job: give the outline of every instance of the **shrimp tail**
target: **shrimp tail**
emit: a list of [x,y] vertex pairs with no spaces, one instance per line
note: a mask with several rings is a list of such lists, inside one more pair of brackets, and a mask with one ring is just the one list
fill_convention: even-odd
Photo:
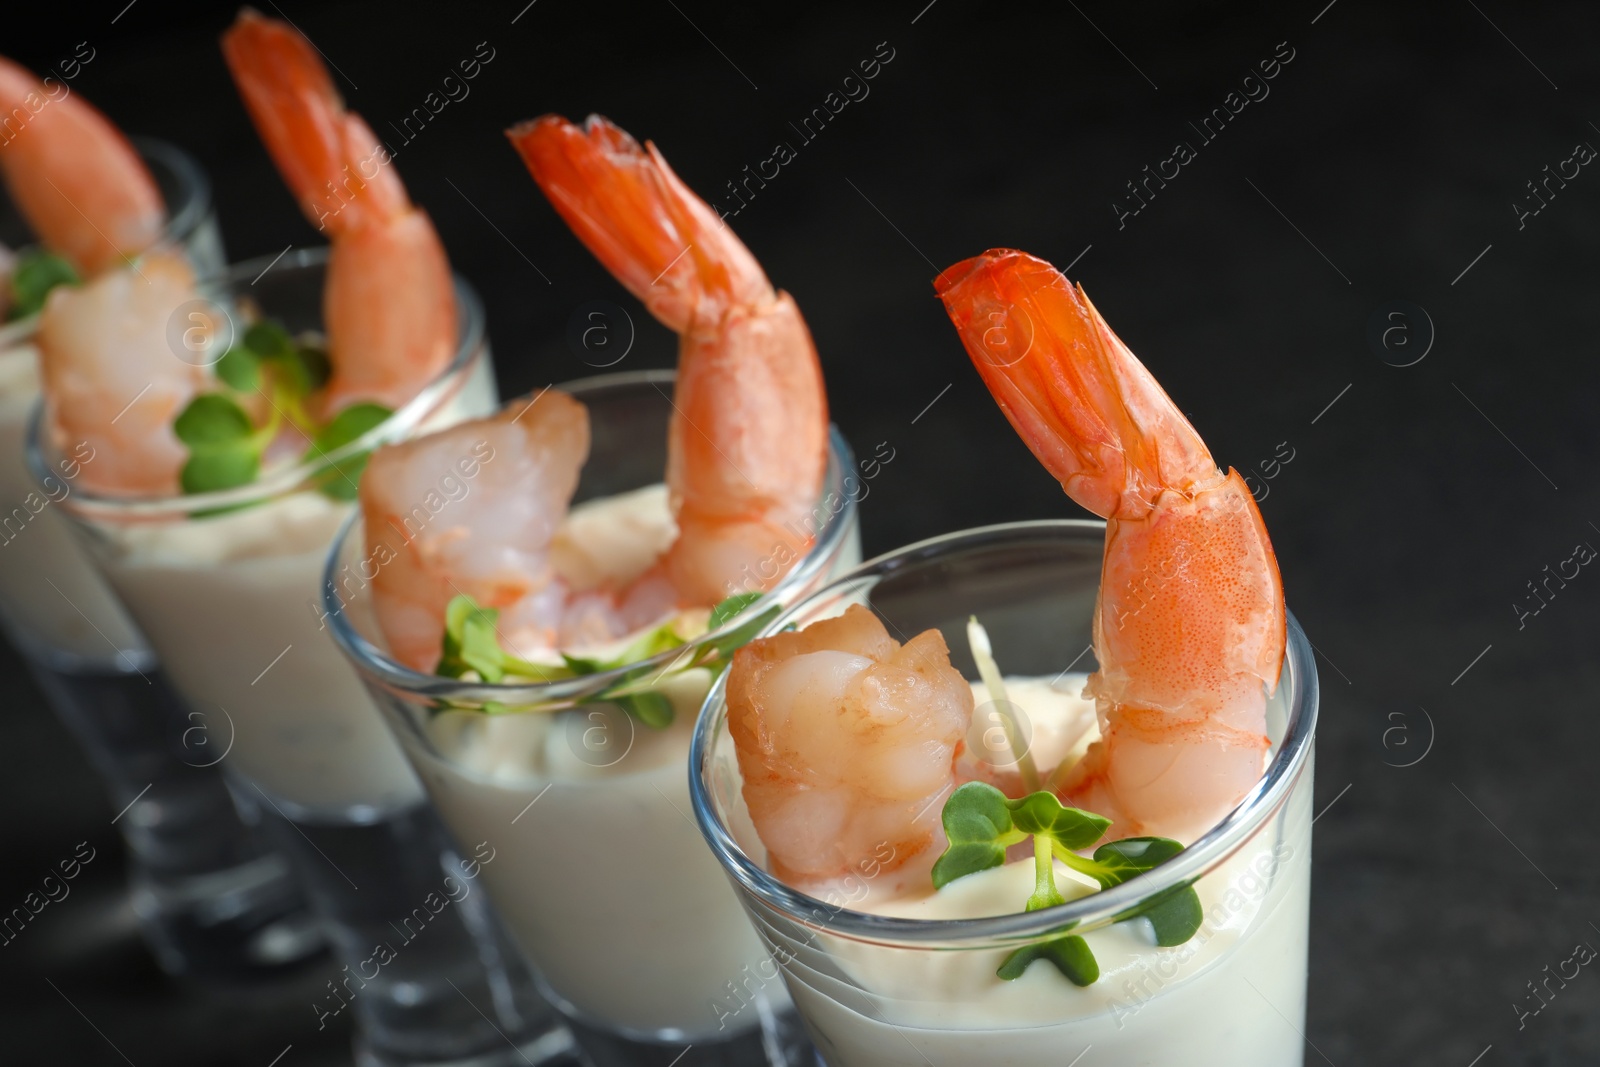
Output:
[[732,307],[766,305],[774,299],[774,291],[759,264],[713,209],[686,187],[652,143],[642,147],[630,134],[598,115],[591,115],[581,128],[555,114],[514,125],[507,133],[538,185],[567,224],[592,252],[664,325],[681,334],[693,323],[716,323]]
[[222,48],[227,64],[254,123],[275,164],[309,221],[336,236],[398,215],[411,208],[403,183],[388,165],[389,154],[359,115],[347,111],[326,67],[312,44],[291,25],[265,17],[247,6],[222,38]]
[[934,284],[976,368],[1018,434],[1073,500],[1100,517],[1135,518],[1147,513],[1162,490],[1173,489],[1189,494],[1219,482],[1222,476],[1202,439],[1153,377],[1118,338],[1081,290],[1047,262],[1019,251],[997,248],[942,271]]
[[86,274],[98,274],[149,248],[159,239],[165,220],[165,206],[155,181],[129,140],[101,113],[58,81],[53,90],[22,66],[0,56],[0,112],[6,119],[0,131],[0,171],[13,201],[45,246],[65,256]]

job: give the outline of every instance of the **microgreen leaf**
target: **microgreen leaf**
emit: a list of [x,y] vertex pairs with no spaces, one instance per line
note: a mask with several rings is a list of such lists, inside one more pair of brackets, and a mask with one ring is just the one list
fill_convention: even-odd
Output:
[[1086,848],[1098,841],[1110,824],[1110,820],[1098,815],[1063,805],[1052,792],[1041,790],[1007,803],[1011,810],[1014,823],[1018,829],[1030,834],[1045,836],[1055,845],[1068,850]]
[[1027,835],[1014,827],[1011,809],[1003,793],[987,783],[972,781],[959,787],[947,798],[941,816],[948,843],[945,851],[935,863],[932,872],[934,888],[941,888],[958,878],[1004,864],[1007,847],[1022,840]]
[[1203,922],[1203,911],[1198,895],[1191,886],[1185,886],[1181,889],[1156,899],[1155,903],[1142,905],[1131,918],[1141,915],[1149,919],[1155,934],[1156,942],[1159,946],[1170,947],[1185,943],[1198,931]]
[[298,344],[279,360],[279,364],[294,389],[301,395],[308,395],[323,386],[331,375],[331,366],[327,355],[322,349]]
[[505,672],[502,661],[506,657],[499,645],[496,629],[499,609],[479,607],[469,596],[459,595],[451,599],[446,608],[442,658],[435,672],[443,676],[458,678],[470,671],[475,672],[486,682],[494,683],[500,681]]
[[248,441],[254,428],[249,417],[239,405],[223,394],[211,393],[196,396],[178,416],[173,426],[176,437],[192,449],[232,445]]
[[11,303],[4,318],[9,321],[25,318],[41,311],[49,292],[59,284],[77,285],[82,281],[76,270],[67,259],[42,249],[36,249],[22,253],[17,257],[10,277]]
[[186,494],[198,494],[224,490],[253,482],[259,473],[260,455],[246,443],[234,446],[211,448],[191,453],[180,474],[180,486]]
[[255,323],[247,329],[242,340],[244,347],[248,348],[263,359],[286,359],[292,355],[296,347],[287,330],[280,324],[271,320],[263,320]]
[[724,599],[712,608],[707,625],[708,632],[714,632],[752,605],[760,600],[763,594],[758,592],[737,594]]
[[632,694],[610,698],[618,705],[646,725],[658,729],[664,729],[674,721],[674,709],[669,699],[661,692],[654,690],[644,690]]
[[261,360],[258,354],[246,347],[237,345],[227,350],[215,365],[214,369],[217,376],[230,387],[241,392],[253,392],[261,386]]
[[[357,403],[341,411],[317,433],[304,457],[305,461],[312,462],[322,458],[360,438],[383,423],[394,413],[382,405],[370,403]],[[324,494],[339,500],[355,500],[360,477],[370,457],[368,451],[327,464],[318,487]]]
[[1049,960],[1065,977],[1082,988],[1093,984],[1099,977],[1099,968],[1095,957],[1082,937],[1075,935],[1068,935],[1019,948],[1008,955],[996,972],[1001,979],[1011,981],[1020,978],[1030,964],[1039,959]]
[[1086,859],[1075,854],[1068,856],[1057,853],[1069,865],[1098,881],[1103,889],[1111,888],[1157,866],[1183,851],[1183,846],[1175,840],[1158,837],[1138,837],[1121,839],[1102,846],[1096,850],[1092,859]]

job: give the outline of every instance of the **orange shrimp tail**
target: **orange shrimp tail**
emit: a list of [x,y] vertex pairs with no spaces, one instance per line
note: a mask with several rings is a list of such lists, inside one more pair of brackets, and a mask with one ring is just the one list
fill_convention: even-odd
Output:
[[1117,337],[1083,293],[1049,263],[1017,250],[995,249],[946,269],[934,284],[978,372],[1019,435],[1072,499],[1100,517],[1136,518],[1148,512],[1162,490],[1193,491],[1217,483],[1222,477],[1201,438],[1152,376]]
[[166,209],[156,183],[130,142],[105,116],[55,78],[53,89],[17,63],[0,58],[0,170],[12,199],[45,246],[69,259],[84,273],[96,274],[148,249],[160,238]]
[[318,228],[338,235],[397,215],[410,207],[404,186],[389,164],[389,154],[358,115],[348,112],[313,44],[291,26],[245,7],[222,39],[222,49],[231,74],[266,148],[307,218]]
[[641,147],[633,137],[601,116],[591,115],[581,128],[555,114],[516,125],[506,133],[551,204],[590,251],[664,324],[681,334],[694,322],[718,322],[729,307],[762,305],[771,301],[774,291],[757,261],[709,205],[687,188],[652,144]]

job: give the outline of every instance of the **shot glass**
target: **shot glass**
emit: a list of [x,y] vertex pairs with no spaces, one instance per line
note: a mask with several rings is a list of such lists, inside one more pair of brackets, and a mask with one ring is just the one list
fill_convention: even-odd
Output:
[[[1314,745],[1318,690],[1311,648],[1291,616],[1283,674],[1269,706],[1270,763],[1263,777],[1232,813],[1175,858],[1122,884],[1041,911],[959,919],[912,919],[851,910],[849,903],[864,899],[877,872],[865,870],[829,901],[809,896],[772,877],[744,804],[740,771],[728,726],[723,678],[709,693],[693,742],[691,792],[698,823],[773,957],[761,978],[782,978],[823,1059],[831,1067],[967,1067],[973,1064],[1067,1063],[1092,1048],[1085,1062],[1287,1067],[1303,1062]],[[978,677],[964,636],[970,615],[985,624],[997,659],[1009,674],[1049,679],[1095,667],[1089,650],[1104,539],[1102,522],[1022,522],[968,530],[911,545],[868,562],[772,619],[767,632],[840,614],[853,603],[868,607],[904,638],[937,627],[952,650],[952,663],[970,679]],[[1198,932],[1182,946],[1160,949],[1146,932],[1114,923],[1135,904],[1192,882],[1205,916]],[[1100,980],[1086,987],[1073,986],[1042,961],[1011,982],[995,974],[1009,953],[1067,930],[1083,935],[1099,960]]]
[[[710,680],[706,668],[677,669],[749,618],[799,597],[860,560],[856,504],[863,491],[853,456],[843,438],[833,430],[823,496],[805,521],[812,548],[770,593],[724,627],[685,646],[603,673],[540,685],[472,684],[413,671],[391,657],[371,615],[364,531],[358,517],[342,532],[327,565],[323,593],[329,629],[363,677],[446,822],[460,840],[489,841],[500,857],[483,874],[489,893],[550,999],[565,1015],[583,1050],[597,1066],[811,1064],[811,1052],[777,983],[740,1007],[733,994],[768,959],[689,817],[686,768],[694,720]],[[669,371],[605,375],[560,386],[588,407],[593,444],[574,499],[579,503],[640,489],[662,480],[674,377]],[[670,698],[675,715],[664,729],[642,724],[602,695],[626,682],[655,688]]]
[[[337,956],[324,992],[306,1014],[319,1030],[348,1008],[354,1013],[361,1064],[525,1064],[570,1049],[570,1037],[537,993],[478,890],[480,873],[495,860],[492,850],[450,840],[359,680],[323,632],[317,596],[327,545],[354,507],[347,495],[323,492],[347,465],[379,444],[492,410],[496,400],[482,306],[465,281],[455,279],[460,334],[452,363],[411,401],[371,432],[317,460],[267,472],[255,483],[212,493],[131,499],[76,491],[61,503],[99,569],[158,653],[178,691],[205,723],[236,804],[255,818],[294,865]],[[241,264],[203,285],[209,305],[200,313],[209,328],[224,329],[247,308],[279,321],[293,334],[320,327],[328,251],[318,248]],[[59,461],[38,410],[30,433],[28,462],[42,482]]]
[[[40,394],[35,315],[0,325],[0,626],[58,715],[78,739],[105,785],[127,848],[132,904],[145,939],[163,970],[178,976],[240,976],[298,961],[323,947],[286,861],[247,830],[230,801],[214,758],[221,750],[171,689],[147,643],[73,538],[58,499],[71,491],[70,481],[57,476],[44,486],[35,486],[24,462],[27,419]],[[134,140],[166,201],[168,220],[162,243],[182,248],[201,273],[215,271],[225,263],[207,177],[190,155],[162,141]],[[25,223],[7,204],[0,207],[0,239],[15,248],[32,242]]]

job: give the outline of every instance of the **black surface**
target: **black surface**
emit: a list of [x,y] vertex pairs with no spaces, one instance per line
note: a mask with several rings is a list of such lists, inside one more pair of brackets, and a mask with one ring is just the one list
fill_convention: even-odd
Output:
[[[937,269],[992,245],[1016,245],[1065,265],[1193,419],[1220,460],[1248,470],[1286,441],[1295,452],[1263,503],[1292,607],[1323,656],[1317,831],[1307,1063],[1586,1065],[1600,1060],[1600,977],[1584,972],[1519,1029],[1515,1005],[1582,940],[1600,946],[1594,779],[1600,578],[1582,572],[1521,627],[1512,605],[1582,542],[1600,543],[1596,346],[1600,173],[1585,169],[1521,230],[1512,204],[1581,140],[1599,146],[1594,5],[1473,0],[1407,9],[1365,0],[1162,6],[1078,2],[1036,12],[963,0],[911,0],[885,7],[671,3],[309,4],[284,7],[340,70],[349,101],[383,134],[485,40],[496,57],[395,159],[414,197],[433,214],[458,267],[485,295],[503,385],[516,392],[588,372],[563,339],[575,308],[600,298],[630,309],[639,339],[620,368],[670,365],[673,341],[588,256],[539,195],[499,130],[542,111],[601,112],[659,145],[692,187],[727,200],[723,184],[788,140],[798,155],[732,222],[778,283],[798,298],[822,351],[836,422],[863,453],[885,440],[896,451],[862,506],[868,552],[976,523],[1077,513],[1014,437],[971,369],[929,286]],[[253,992],[185,989],[163,981],[130,943],[91,923],[120,876],[106,861],[1,956],[0,1061],[265,1064],[291,1044],[282,1067],[338,1060],[347,1035],[315,1032],[309,1003],[321,977]],[[8,52],[42,68],[87,38],[98,53],[75,84],[126,128],[186,144],[213,174],[228,247],[236,260],[314,241],[246,123],[215,46],[227,7],[114,0],[9,13]],[[23,682],[7,696],[0,761],[0,902],[9,905],[84,837],[114,857],[112,814],[61,728]],[[1424,307],[1438,336],[1420,364],[1396,369],[1368,347],[1369,317],[1396,299]],[[1283,40],[1294,58],[1210,145],[1190,129]],[[791,129],[884,40],[895,58],[810,144]],[[1121,230],[1112,204],[1183,139],[1198,156]]]

